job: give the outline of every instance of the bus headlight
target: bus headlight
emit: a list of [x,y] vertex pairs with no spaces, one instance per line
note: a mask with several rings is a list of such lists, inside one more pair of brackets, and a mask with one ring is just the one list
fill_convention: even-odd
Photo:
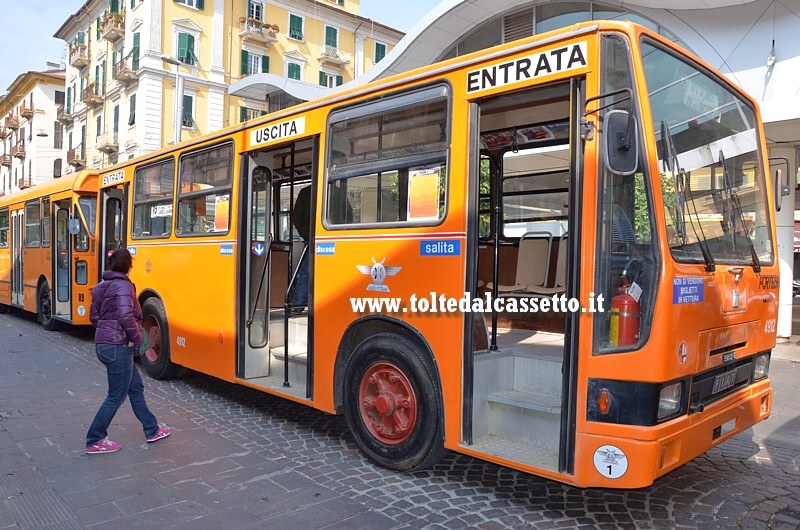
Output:
[[683,388],[683,384],[681,381],[665,385],[661,390],[659,396],[658,410],[657,417],[659,421],[677,413],[681,408]]
[[768,352],[756,356],[754,362],[754,381],[762,379],[768,376],[769,369],[770,357],[770,353]]

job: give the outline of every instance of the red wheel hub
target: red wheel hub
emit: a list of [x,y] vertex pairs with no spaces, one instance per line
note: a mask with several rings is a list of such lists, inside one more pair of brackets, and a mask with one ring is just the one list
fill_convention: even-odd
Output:
[[153,316],[149,315],[144,319],[143,325],[144,329],[148,336],[151,346],[151,348],[145,352],[145,356],[149,362],[154,363],[157,361],[160,356],[161,344],[161,331],[157,320]]
[[359,408],[362,419],[367,428],[374,437],[383,443],[390,445],[396,445],[405,441],[412,434],[417,414],[417,399],[410,381],[401,369],[389,362],[380,362],[369,367],[362,377],[359,387]]

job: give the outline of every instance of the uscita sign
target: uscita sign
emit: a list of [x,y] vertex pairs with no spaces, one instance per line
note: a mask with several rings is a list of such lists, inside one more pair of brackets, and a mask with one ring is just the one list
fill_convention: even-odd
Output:
[[250,133],[250,143],[251,147],[270,143],[292,137],[305,134],[305,117],[300,117],[295,119],[278,123],[266,125],[255,130]]

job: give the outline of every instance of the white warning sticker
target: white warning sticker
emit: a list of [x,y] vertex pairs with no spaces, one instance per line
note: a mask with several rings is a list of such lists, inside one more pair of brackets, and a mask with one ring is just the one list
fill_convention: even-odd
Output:
[[594,466],[601,475],[611,479],[617,479],[623,476],[626,472],[628,468],[628,460],[624,452],[620,449],[612,445],[605,445],[598,448],[594,454]]

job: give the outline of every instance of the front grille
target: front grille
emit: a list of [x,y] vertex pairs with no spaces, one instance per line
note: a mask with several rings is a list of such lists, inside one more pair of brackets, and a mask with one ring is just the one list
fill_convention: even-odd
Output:
[[[690,394],[689,413],[701,412],[705,406],[715,402],[750,384],[752,380],[752,356],[735,362],[692,377]],[[732,385],[714,392],[714,384],[717,377],[735,371],[732,381]]]

